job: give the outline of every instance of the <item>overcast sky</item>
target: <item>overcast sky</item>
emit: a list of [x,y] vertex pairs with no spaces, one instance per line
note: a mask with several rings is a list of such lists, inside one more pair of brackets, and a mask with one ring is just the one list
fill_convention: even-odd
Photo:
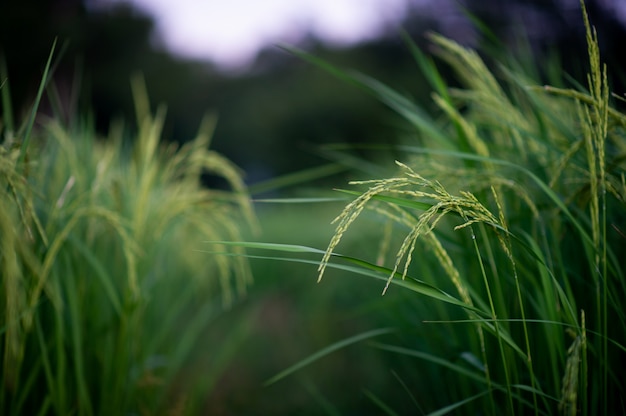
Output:
[[[294,44],[311,33],[321,40],[340,45],[347,45],[377,36],[386,28],[398,28],[399,24],[409,7],[419,7],[421,13],[429,13],[449,19],[447,24],[454,25],[457,32],[461,29],[460,14],[457,6],[458,0],[90,0],[97,7],[124,1],[149,14],[156,20],[158,40],[171,52],[185,57],[208,59],[224,69],[239,68],[251,63],[259,50],[269,45],[280,43]],[[605,10],[626,23],[626,0],[599,0]],[[578,0],[559,0],[565,6],[578,8]]]
[[[237,67],[250,63],[260,49],[265,46],[283,42],[294,43],[311,33],[322,40],[341,45],[346,45],[379,35],[387,27],[396,27],[406,12],[409,3],[413,4],[428,3],[428,0],[230,0],[125,0],[141,10],[148,12],[155,19],[160,38],[168,50],[183,56],[211,60],[223,67]],[[123,0],[98,0],[99,5],[117,3]]]

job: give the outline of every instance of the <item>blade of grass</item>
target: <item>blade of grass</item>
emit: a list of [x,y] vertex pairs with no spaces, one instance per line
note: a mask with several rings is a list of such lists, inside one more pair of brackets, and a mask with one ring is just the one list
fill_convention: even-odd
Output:
[[263,386],[268,386],[273,384],[318,360],[333,352],[359,342],[393,332],[396,330],[393,328],[380,328],[369,331],[347,338],[322,349],[286,369],[265,381]]
[[294,197],[292,198],[286,197],[284,198],[270,198],[254,199],[253,202],[258,203],[286,204],[313,204],[317,203],[338,202],[344,202],[348,200],[347,198],[333,197]]
[[49,398],[54,401],[51,404],[55,407],[57,414],[63,414],[65,409],[62,403],[59,402],[60,395],[56,394],[53,394],[55,390],[55,385],[57,385],[54,380],[55,376],[53,371],[48,348],[43,332],[42,325],[37,314],[35,321],[35,331],[37,338],[39,356],[42,363],[45,382],[48,388],[44,398]]
[[8,80],[8,71],[6,65],[6,61],[4,55],[0,55],[0,89],[2,92],[2,119],[6,126],[6,130],[12,134],[15,132],[15,127],[13,111],[11,100],[10,87]]
[[285,50],[308,62],[313,64],[342,80],[363,89],[400,114],[416,128],[423,133],[425,137],[431,138],[445,148],[451,149],[453,148],[448,139],[434,123],[432,119],[420,108],[397,92],[372,78],[354,71],[348,71],[337,67],[323,60],[301,50],[290,46],[282,46]]
[[69,235],[67,241],[72,245],[72,249],[78,251],[92,268],[95,276],[101,284],[104,291],[111,303],[118,317],[121,317],[123,313],[120,299],[114,285],[115,280],[107,271],[105,267],[95,254],[91,251],[73,235]]
[[49,80],[49,74],[56,45],[58,39],[54,39],[51,49],[42,77],[35,100],[32,107],[31,112],[26,125],[26,129],[23,136],[23,142],[20,148],[20,154],[18,160],[18,164],[23,165],[26,157],[26,153],[31,137],[32,128],[35,122],[36,116],[44,91]]
[[418,107],[411,101],[379,81],[362,74],[354,73],[352,77],[367,88],[378,99],[407,120],[412,125],[427,138],[432,140],[444,149],[451,150],[455,148],[447,135],[443,133],[441,128],[438,127],[428,114]]
[[394,377],[400,384],[402,388],[407,394],[419,412],[419,413],[423,415],[425,414],[418,401],[413,393],[405,381],[401,379],[397,372],[393,371],[392,372],[392,373]]
[[[480,310],[431,285],[410,276],[406,276],[405,279],[401,279],[401,273],[396,272],[391,284],[399,286],[434,299],[458,306],[479,314],[487,316],[486,312]],[[349,271],[353,273],[371,277],[387,282],[392,270],[388,268],[370,263],[360,259],[342,255],[337,253],[333,253],[333,257],[340,259],[358,266],[357,267],[333,263],[328,263],[328,267]],[[217,244],[232,245],[247,248],[265,249],[277,251],[290,252],[320,254],[326,253],[321,250],[305,246],[270,243],[246,242],[228,242],[211,242]],[[257,256],[249,254],[242,255],[252,259],[278,260],[283,261],[319,265],[319,261],[288,257],[283,257]],[[199,251],[217,255],[237,256],[237,254],[197,250]]]
[[[396,206],[419,210],[425,211],[433,207],[435,204],[426,203],[418,201],[410,200],[404,198],[400,198],[384,195],[377,194],[377,195],[372,196],[371,200],[372,199],[392,204]],[[351,195],[360,196],[362,192],[340,189],[334,189],[337,191]],[[455,211],[453,214],[459,215]]]
[[313,383],[310,380],[306,379],[301,382],[307,391],[314,399],[320,406],[323,410],[325,414],[333,416],[341,416],[340,411],[327,399],[321,393]]
[[327,177],[346,171],[346,167],[338,163],[332,163],[304,170],[293,173],[280,176],[263,182],[252,184],[248,186],[248,192],[252,195],[261,194],[265,192],[273,191],[286,188],[295,185],[311,182],[314,180]]
[[364,388],[363,392],[367,398],[375,404],[380,410],[384,414],[392,416],[399,416],[392,408],[376,395],[369,390],[365,389]]
[[[506,393],[506,387],[492,380],[488,381],[484,374],[472,371],[466,368],[452,362],[431,354],[421,351],[409,348],[401,347],[394,345],[373,342],[369,344],[375,348],[404,355],[415,357],[449,369],[455,373],[486,385],[490,384],[492,388]],[[558,403],[558,398],[548,395],[544,392],[528,387],[526,389],[546,398],[554,403]],[[530,409],[534,409],[533,404],[525,400],[514,392],[513,396]],[[539,413],[547,414],[545,411]]]
[[[505,374],[508,404],[508,414],[514,414],[513,396],[511,388],[511,382],[503,341],[503,330],[496,320],[494,324],[495,333],[502,361],[502,368]],[[472,242],[474,247],[486,291],[492,318],[495,319],[497,315],[493,299],[492,292],[485,268],[483,260],[473,228],[473,226],[469,226],[472,238]]]
[[486,395],[491,393],[487,390],[457,402],[444,407],[436,411],[429,413],[428,416],[442,416],[450,413],[465,405]]
[[[412,40],[407,33],[403,31],[402,36],[404,40],[408,45],[411,52],[421,71],[421,73],[425,75],[431,86],[444,101],[446,103],[451,107],[453,106],[452,100],[446,82],[441,74],[438,70],[432,58],[426,56]],[[462,151],[468,151],[469,149],[468,142],[462,127],[457,120],[453,120],[456,134],[460,141],[460,147]]]
[[324,254],[323,250],[301,245],[285,244],[276,243],[256,242],[238,241],[240,242],[228,241],[204,241],[204,243],[225,245],[230,246],[235,246],[252,249],[259,249],[275,251],[305,253]]
[[[85,319],[82,315],[79,298],[81,297],[78,290],[78,282],[75,281],[76,274],[68,258],[68,254],[64,252],[65,256],[64,261],[63,273],[65,279],[70,279],[65,286],[66,290],[67,310],[69,318],[70,339],[72,353],[71,358],[73,362],[74,372],[73,377],[76,384],[78,396],[78,405],[79,413],[86,415],[94,415],[93,407],[88,389],[85,360],[83,326],[81,321]],[[64,348],[60,344],[57,348]]]

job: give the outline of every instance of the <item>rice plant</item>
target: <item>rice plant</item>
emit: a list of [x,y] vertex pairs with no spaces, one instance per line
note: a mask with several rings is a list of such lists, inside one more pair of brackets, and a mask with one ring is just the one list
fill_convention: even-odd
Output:
[[[3,141],[0,147],[0,257],[2,321],[0,332],[2,355],[0,414],[14,415],[166,414],[198,414],[224,363],[245,334],[246,320],[213,334],[210,327],[245,290],[251,280],[249,266],[243,257],[207,256],[193,250],[204,240],[239,240],[257,226],[239,170],[224,157],[208,148],[215,117],[205,117],[196,138],[179,147],[159,141],[166,113],[164,106],[152,114],[142,79],[138,76],[132,83],[136,106],[138,131],[132,138],[121,123],[111,126],[109,137],[99,138],[88,120],[65,126],[57,119],[36,115],[43,92],[50,84],[51,53],[30,118],[19,129],[12,119],[7,81],[3,79]],[[202,175],[207,172],[224,177],[233,191],[212,190],[202,185]],[[189,371],[198,361],[204,363],[201,370]],[[226,247],[222,250],[241,254],[241,249]]]
[[[388,87],[362,74],[344,71],[295,49],[290,51],[344,79],[357,84],[404,117],[415,130],[401,150],[403,157],[394,176],[350,183],[359,190],[342,190],[344,194],[356,196],[335,219],[336,229],[318,268],[320,281],[330,267],[382,279],[381,294],[403,289],[418,293],[413,303],[422,323],[391,338],[384,329],[374,330],[337,343],[269,379],[273,384],[336,348],[375,337],[386,340],[369,344],[385,353],[404,357],[397,385],[404,387],[413,405],[391,402],[364,387],[364,396],[386,414],[423,412],[477,414],[616,414],[625,412],[624,383],[619,371],[626,355],[626,318],[621,301],[626,294],[623,260],[626,255],[626,185],[624,156],[626,152],[626,116],[613,106],[607,69],[601,62],[597,37],[581,2],[587,37],[589,69],[586,88],[566,89],[544,86],[518,70],[524,65],[497,65],[492,71],[479,54],[437,34],[430,37],[439,57],[454,70],[463,87],[449,89],[435,62],[409,41],[411,50],[435,92],[431,95],[440,112],[431,115]],[[382,247],[374,260],[341,251],[343,239],[363,217],[379,221],[382,236],[371,244]],[[242,244],[252,248],[317,253],[313,248]],[[350,146],[335,145],[331,151],[350,153]]]

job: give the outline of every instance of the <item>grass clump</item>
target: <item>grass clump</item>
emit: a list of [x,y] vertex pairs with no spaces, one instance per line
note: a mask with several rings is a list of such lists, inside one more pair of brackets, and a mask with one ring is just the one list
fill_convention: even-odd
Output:
[[[330,266],[386,280],[382,294],[392,291],[391,284],[426,295],[417,300],[413,312],[429,323],[409,328],[398,343],[373,343],[375,349],[413,359],[403,362],[405,372],[398,378],[414,405],[385,402],[384,397],[367,390],[364,394],[391,415],[403,408],[444,414],[462,408],[466,414],[613,414],[625,411],[624,384],[618,370],[626,353],[626,322],[622,300],[626,295],[626,278],[621,260],[626,256],[626,237],[623,226],[626,212],[625,145],[626,116],[612,106],[606,67],[601,64],[596,36],[581,2],[587,35],[590,70],[586,88],[565,89],[543,86],[517,70],[522,65],[499,65],[493,73],[477,53],[439,35],[430,35],[439,55],[455,72],[462,87],[449,89],[434,62],[411,43],[411,50],[435,91],[432,97],[440,112],[432,116],[392,89],[364,75],[346,72],[298,51],[293,52],[368,91],[405,118],[415,129],[407,144],[399,147],[402,157],[397,175],[380,179],[350,182],[363,190],[342,192],[357,195],[335,220],[336,230],[319,266],[319,280]],[[378,220],[384,231],[379,241],[371,241],[382,248],[375,261],[337,253],[343,237],[351,231],[357,219],[364,216]],[[350,147],[337,145],[331,151],[351,151]]]
[[[196,138],[180,147],[159,143],[166,109],[151,114],[142,79],[133,81],[138,130],[131,143],[122,125],[112,125],[108,138],[98,138],[90,123],[65,127],[56,119],[43,119],[35,124],[35,114],[41,93],[34,104],[33,115],[20,129],[14,129],[6,84],[3,79],[3,140],[0,151],[0,256],[2,323],[0,330],[2,357],[0,413],[8,415],[29,414],[150,414],[172,412],[183,415],[199,411],[228,356],[221,348],[235,348],[245,330],[245,322],[220,331],[218,343],[209,329],[251,282],[250,268],[242,257],[207,256],[194,251],[203,240],[239,240],[254,226],[255,221],[239,171],[226,158],[208,149],[215,118],[206,117]],[[220,191],[203,187],[201,176],[207,172],[224,177],[233,191]],[[198,360],[206,364],[202,371],[187,371]],[[241,254],[241,249],[223,246],[221,251]],[[48,85],[47,69],[40,92]],[[209,352],[213,358],[201,357]]]

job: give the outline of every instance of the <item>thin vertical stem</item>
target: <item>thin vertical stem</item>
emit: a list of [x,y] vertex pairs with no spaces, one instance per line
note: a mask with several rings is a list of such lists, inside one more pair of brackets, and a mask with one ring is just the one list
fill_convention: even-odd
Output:
[[[511,387],[511,382],[503,343],[496,311],[490,287],[485,268],[477,241],[477,239],[472,226],[469,226],[472,240],[479,264],[487,293],[493,322],[502,360],[506,383],[508,404],[509,410],[506,414],[514,415],[513,397]],[[467,217],[463,215],[464,220],[468,221]]]

